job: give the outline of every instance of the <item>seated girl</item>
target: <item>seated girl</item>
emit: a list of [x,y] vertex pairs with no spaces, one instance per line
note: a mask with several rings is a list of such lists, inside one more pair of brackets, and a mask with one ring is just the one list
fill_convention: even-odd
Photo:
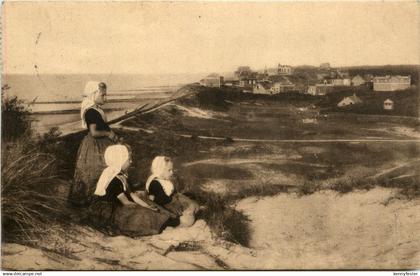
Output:
[[184,195],[177,192],[173,183],[172,180],[174,174],[173,167],[173,163],[170,158],[163,156],[158,156],[152,161],[151,170],[151,174],[146,183],[146,191],[149,199],[173,213],[177,216],[176,220],[171,219],[167,225],[170,226],[175,226],[188,227],[195,223],[195,215],[199,208],[198,204]]
[[112,145],[105,149],[104,159],[107,166],[103,171],[97,183],[93,202],[89,208],[88,215],[89,223],[96,228],[103,230],[112,235],[121,234],[127,235],[132,237],[156,234],[161,232],[169,218],[167,213],[161,212],[152,204],[148,204],[131,191],[127,181],[127,171],[131,163],[130,153],[126,145]]

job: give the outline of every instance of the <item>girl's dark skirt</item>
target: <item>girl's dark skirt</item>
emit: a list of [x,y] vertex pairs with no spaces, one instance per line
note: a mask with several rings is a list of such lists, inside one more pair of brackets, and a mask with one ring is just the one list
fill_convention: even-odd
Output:
[[89,208],[88,220],[90,225],[99,230],[111,235],[124,235],[134,237],[144,236],[158,234],[162,231],[166,222],[169,218],[169,215],[161,212],[157,212],[143,207],[139,205],[122,205],[116,202],[110,202],[98,200],[95,200]]
[[106,166],[104,159],[104,153],[107,147],[115,143],[107,137],[93,138],[90,133],[84,137],[78,150],[74,177],[74,181],[71,185],[68,198],[70,204],[76,207],[88,207],[92,202],[97,182],[102,172]]

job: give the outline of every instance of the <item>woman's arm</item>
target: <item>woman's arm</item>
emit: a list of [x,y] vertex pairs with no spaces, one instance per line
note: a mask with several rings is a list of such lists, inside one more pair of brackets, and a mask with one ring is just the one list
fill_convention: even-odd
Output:
[[124,193],[120,193],[117,197],[122,204],[125,205],[131,205],[133,206],[137,204],[129,200],[128,199]]
[[134,202],[138,204],[143,207],[156,211],[159,210],[154,206],[152,206],[147,203],[144,201],[134,193],[130,193],[130,195]]
[[110,131],[102,130],[104,131],[97,130],[96,124],[90,124],[89,126],[89,130],[92,136],[96,138],[103,137],[107,137],[111,139],[111,140],[115,140],[117,136],[116,135],[112,130]]

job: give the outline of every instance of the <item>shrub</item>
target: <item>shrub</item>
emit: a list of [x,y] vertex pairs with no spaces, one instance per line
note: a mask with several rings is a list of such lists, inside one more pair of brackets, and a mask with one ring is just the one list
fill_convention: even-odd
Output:
[[23,101],[20,100],[16,97],[11,97],[9,98],[5,96],[5,92],[10,88],[6,85],[2,87],[2,121],[1,119],[2,127],[2,141],[8,141],[13,140],[23,136],[29,136],[32,134],[31,127],[31,122],[30,113],[28,109],[23,105]]

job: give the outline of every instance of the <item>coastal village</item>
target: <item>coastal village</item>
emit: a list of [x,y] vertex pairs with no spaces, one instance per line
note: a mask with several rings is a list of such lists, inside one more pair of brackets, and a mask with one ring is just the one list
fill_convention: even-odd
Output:
[[[354,105],[359,105],[363,103],[362,99],[357,96],[358,87],[360,91],[386,92],[403,91],[413,87],[411,75],[399,75],[395,74],[391,75],[357,74],[352,74],[349,69],[332,68],[329,63],[323,63],[318,67],[293,67],[289,65],[278,64],[277,68],[273,68],[257,71],[253,70],[248,66],[241,66],[232,74],[227,74],[224,76],[214,73],[209,75],[200,81],[201,85],[207,87],[236,87],[247,93],[271,95],[275,95],[285,93],[292,93],[305,94],[315,96],[324,96],[351,87],[354,95],[344,97],[337,103],[337,107],[342,108]],[[392,97],[383,100],[383,110],[392,110],[394,106],[394,101]]]

